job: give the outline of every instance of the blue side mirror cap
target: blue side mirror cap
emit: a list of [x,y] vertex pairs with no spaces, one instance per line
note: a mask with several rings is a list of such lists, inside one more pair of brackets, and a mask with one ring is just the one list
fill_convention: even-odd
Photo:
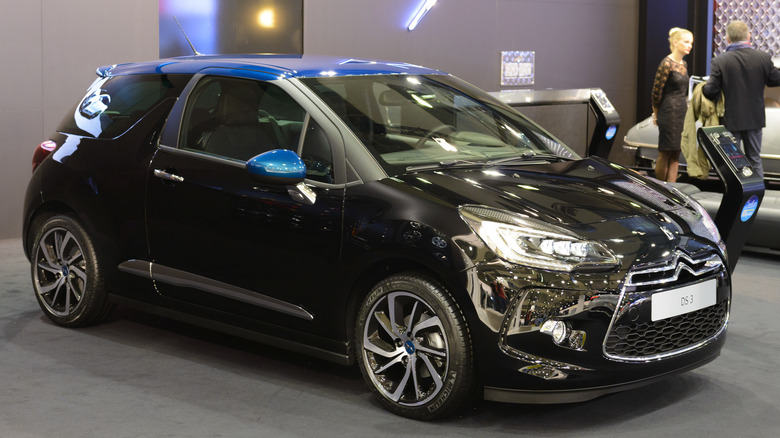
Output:
[[296,184],[303,181],[306,176],[306,167],[302,160],[295,152],[285,149],[277,149],[257,155],[246,162],[246,166],[249,172],[253,177],[262,182],[280,184]]

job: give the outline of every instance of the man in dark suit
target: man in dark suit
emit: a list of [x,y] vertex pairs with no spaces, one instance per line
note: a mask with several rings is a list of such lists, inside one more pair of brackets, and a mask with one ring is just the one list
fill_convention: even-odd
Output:
[[746,157],[755,171],[763,178],[763,168],[760,156],[762,137],[762,129],[766,123],[764,96],[765,86],[780,86],[780,71],[774,67],[770,55],[753,48],[750,43],[750,34],[747,24],[741,21],[732,21],[726,28],[728,46],[725,52],[712,59],[710,76],[702,91],[707,98],[716,102],[722,90],[725,101],[725,112],[723,124],[737,139],[741,140]]

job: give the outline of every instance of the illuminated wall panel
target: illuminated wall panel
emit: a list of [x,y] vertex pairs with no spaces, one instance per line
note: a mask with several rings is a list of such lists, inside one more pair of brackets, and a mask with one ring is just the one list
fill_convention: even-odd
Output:
[[780,27],[780,3],[776,0],[715,0],[713,46],[715,55],[725,52],[727,45],[725,29],[729,22],[735,20],[741,20],[748,24],[751,30],[752,41],[755,48],[769,53],[774,57],[780,56],[780,35],[777,31]]
[[204,54],[253,53],[303,54],[303,0],[159,0],[160,52],[160,57],[189,55],[193,53],[174,18],[176,17],[197,51]]

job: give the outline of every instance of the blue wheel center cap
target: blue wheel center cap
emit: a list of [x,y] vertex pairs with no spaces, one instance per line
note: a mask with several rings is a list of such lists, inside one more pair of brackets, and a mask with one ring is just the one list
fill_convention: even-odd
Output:
[[415,351],[415,347],[412,341],[410,340],[405,342],[404,346],[406,353],[410,355],[414,353]]
[[66,265],[62,267],[61,271],[63,276],[66,277],[69,275],[69,270],[67,265]]

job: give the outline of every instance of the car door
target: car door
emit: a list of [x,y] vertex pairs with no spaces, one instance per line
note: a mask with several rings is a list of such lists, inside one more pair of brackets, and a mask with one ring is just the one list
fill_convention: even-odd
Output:
[[[188,88],[189,93],[173,111],[164,132],[178,132],[174,145],[163,135],[159,149],[151,162],[147,183],[147,228],[150,253],[153,261],[152,272],[160,294],[184,305],[196,305],[202,313],[238,316],[311,331],[322,324],[322,317],[333,303],[329,292],[340,256],[342,212],[344,189],[337,181],[344,158],[337,129],[320,116],[319,122],[289,94],[296,91],[294,87],[283,88],[278,82],[216,75],[199,75]],[[302,155],[308,167],[306,184],[316,195],[316,201],[310,205],[294,200],[285,185],[260,183],[246,170],[246,160],[258,154],[278,148],[292,149]],[[312,102],[298,96],[311,109]]]

